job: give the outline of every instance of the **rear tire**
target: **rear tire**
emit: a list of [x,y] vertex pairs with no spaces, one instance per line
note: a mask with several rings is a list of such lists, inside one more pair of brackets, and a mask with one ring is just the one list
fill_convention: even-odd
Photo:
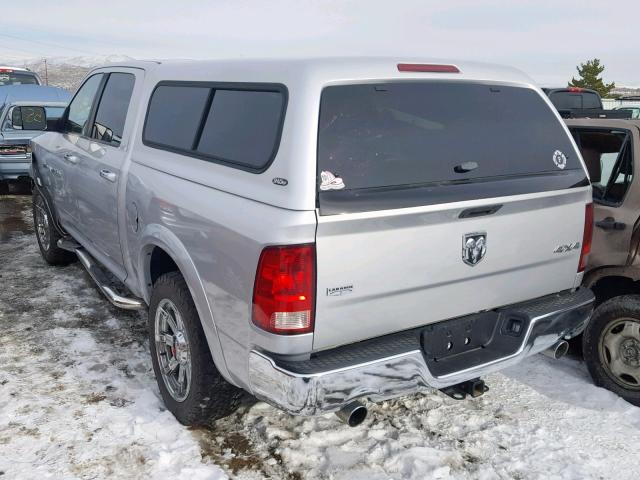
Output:
[[49,265],[66,265],[74,261],[76,257],[74,253],[62,249],[57,246],[57,242],[61,237],[53,224],[53,220],[44,199],[38,190],[33,190],[32,204],[34,228],[40,251],[42,257]]
[[632,404],[640,406],[640,295],[628,295],[614,298],[605,302],[598,306],[588,323],[583,335],[583,354],[589,371],[596,385],[607,389],[617,394]]
[[150,301],[148,326],[152,361],[156,378],[164,403],[180,423],[191,426],[206,425],[217,419],[225,417],[234,412],[238,407],[243,394],[242,390],[232,385],[225,380],[215,366],[200,321],[196,308],[184,279],[178,272],[170,272],[159,277],[154,286]]

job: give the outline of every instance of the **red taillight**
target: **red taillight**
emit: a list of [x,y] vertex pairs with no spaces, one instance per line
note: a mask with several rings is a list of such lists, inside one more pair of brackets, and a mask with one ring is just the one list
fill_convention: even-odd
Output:
[[582,246],[579,263],[578,272],[582,272],[585,270],[589,254],[591,250],[592,239],[594,218],[594,207],[592,203],[586,205],[585,212],[585,219]]
[[396,66],[400,72],[420,72],[443,73],[460,73],[460,71],[457,67],[453,65],[433,64],[413,64],[401,63]]
[[267,247],[262,251],[258,264],[254,288],[252,316],[254,324],[268,332],[280,334],[298,334],[312,332],[314,327],[315,291],[315,247],[312,243],[304,245],[280,246]]
[[13,73],[14,70],[12,69],[6,69],[0,68],[0,73]]
[[584,89],[579,87],[569,87],[567,90],[570,92],[579,93],[584,91]]
[[3,146],[0,146],[0,155],[21,155],[27,153],[31,151],[29,146],[21,145],[7,145]]

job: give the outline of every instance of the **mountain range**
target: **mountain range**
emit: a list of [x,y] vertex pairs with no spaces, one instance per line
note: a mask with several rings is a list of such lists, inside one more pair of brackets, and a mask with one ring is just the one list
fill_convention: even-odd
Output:
[[62,56],[46,58],[46,69],[45,67],[45,58],[20,58],[14,57],[0,58],[0,65],[20,67],[27,68],[38,73],[42,80],[52,86],[60,87],[70,91],[75,90],[82,79],[91,68],[102,64],[122,62],[133,60],[133,58],[125,55],[103,55],[101,56],[80,56],[66,57]]

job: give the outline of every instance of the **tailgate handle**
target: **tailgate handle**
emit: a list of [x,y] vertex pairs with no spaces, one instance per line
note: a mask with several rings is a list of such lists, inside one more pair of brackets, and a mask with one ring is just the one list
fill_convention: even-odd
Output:
[[604,230],[624,230],[626,227],[625,223],[615,221],[614,217],[607,217],[602,220],[595,222],[596,226]]
[[502,203],[497,205],[485,206],[480,207],[476,207],[463,210],[459,215],[459,218],[471,218],[489,215],[496,213],[502,206]]

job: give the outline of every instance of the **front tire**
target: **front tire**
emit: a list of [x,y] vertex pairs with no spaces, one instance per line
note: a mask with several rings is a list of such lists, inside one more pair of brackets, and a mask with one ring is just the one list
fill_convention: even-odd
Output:
[[40,251],[42,257],[49,265],[67,265],[75,260],[75,254],[66,250],[62,249],[57,246],[57,242],[61,237],[53,224],[53,220],[45,201],[40,192],[36,188],[33,191],[32,203],[34,228]]
[[148,326],[153,366],[160,392],[166,406],[182,425],[205,425],[217,419],[227,416],[238,408],[242,395],[242,391],[225,380],[215,366],[204,334],[196,308],[184,279],[178,272],[170,272],[159,277],[155,283],[150,301]]
[[589,371],[595,384],[612,391],[631,403],[640,406],[640,296],[634,295],[627,295],[614,298],[603,303],[597,307],[586,328],[583,337],[583,354]]

